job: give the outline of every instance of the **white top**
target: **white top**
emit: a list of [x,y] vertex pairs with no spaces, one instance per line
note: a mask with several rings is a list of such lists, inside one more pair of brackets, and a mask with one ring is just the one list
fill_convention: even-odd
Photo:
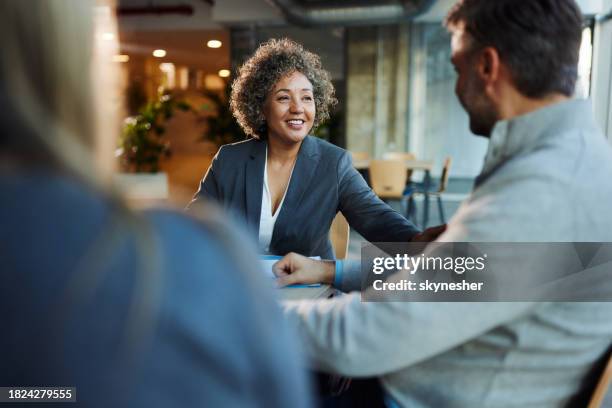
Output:
[[281,210],[292,175],[295,164],[292,168],[288,183],[280,203],[274,214],[272,214],[272,202],[268,186],[267,163],[267,148],[266,151],[266,159],[264,169],[264,180],[262,198],[259,231],[259,241],[260,247],[263,251],[268,252],[276,220]]

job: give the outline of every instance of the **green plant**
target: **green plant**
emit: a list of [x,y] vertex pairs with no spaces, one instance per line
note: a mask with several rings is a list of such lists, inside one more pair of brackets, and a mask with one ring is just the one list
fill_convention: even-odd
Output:
[[165,128],[165,122],[172,117],[175,109],[186,111],[191,109],[190,105],[182,101],[175,101],[169,94],[160,96],[157,101],[147,103],[140,111],[138,115],[130,117],[126,119],[116,156],[119,158],[122,169],[128,172],[149,172],[153,173],[159,171],[159,167],[161,158],[170,154],[169,142],[164,138]]
[[205,91],[204,96],[211,102],[202,105],[201,110],[207,116],[203,119],[207,123],[206,129],[202,137],[203,140],[207,140],[220,145],[237,142],[246,139],[246,136],[231,113],[229,105],[230,87],[226,85],[224,92]]
[[126,107],[128,111],[129,115],[137,115],[142,108],[147,104],[147,97],[143,86],[141,82],[137,80],[131,80],[126,90]]

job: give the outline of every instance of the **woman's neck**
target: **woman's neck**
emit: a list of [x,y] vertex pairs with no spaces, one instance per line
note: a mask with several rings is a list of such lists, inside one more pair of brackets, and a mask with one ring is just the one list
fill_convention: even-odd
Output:
[[295,161],[300,149],[302,142],[289,144],[284,143],[272,138],[268,138],[268,161],[274,161],[281,164],[292,163]]

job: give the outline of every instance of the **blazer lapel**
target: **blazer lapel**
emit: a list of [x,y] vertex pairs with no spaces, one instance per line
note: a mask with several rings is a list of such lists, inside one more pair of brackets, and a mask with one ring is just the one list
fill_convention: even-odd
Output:
[[263,186],[263,174],[265,165],[266,153],[266,143],[262,141],[256,141],[253,145],[250,155],[245,168],[245,180],[246,216],[248,225],[258,234],[260,221]]
[[286,230],[288,224],[297,220],[296,215],[301,201],[312,180],[317,168],[320,156],[318,146],[312,136],[307,136],[304,140],[301,146],[281,210],[275,224],[270,245],[270,251],[278,246],[278,241],[282,238],[277,231],[281,230]]

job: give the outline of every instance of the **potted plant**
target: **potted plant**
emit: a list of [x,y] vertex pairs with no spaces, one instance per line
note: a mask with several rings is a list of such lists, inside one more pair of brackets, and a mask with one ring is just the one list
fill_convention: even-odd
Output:
[[227,84],[223,92],[206,91],[202,94],[210,101],[201,106],[201,112],[205,115],[203,120],[207,123],[206,130],[202,136],[202,140],[207,140],[212,142],[219,146],[240,141],[245,140],[246,136],[231,113],[229,105],[229,100],[231,89]]
[[172,117],[175,109],[186,111],[192,109],[187,103],[175,100],[168,94],[164,94],[156,101],[147,103],[138,114],[127,118],[123,130],[116,153],[122,171],[116,179],[121,189],[125,191],[129,198],[142,199],[163,199],[168,197],[168,179],[165,173],[159,172],[161,159],[170,155],[170,146],[168,140],[164,137],[166,121]]

